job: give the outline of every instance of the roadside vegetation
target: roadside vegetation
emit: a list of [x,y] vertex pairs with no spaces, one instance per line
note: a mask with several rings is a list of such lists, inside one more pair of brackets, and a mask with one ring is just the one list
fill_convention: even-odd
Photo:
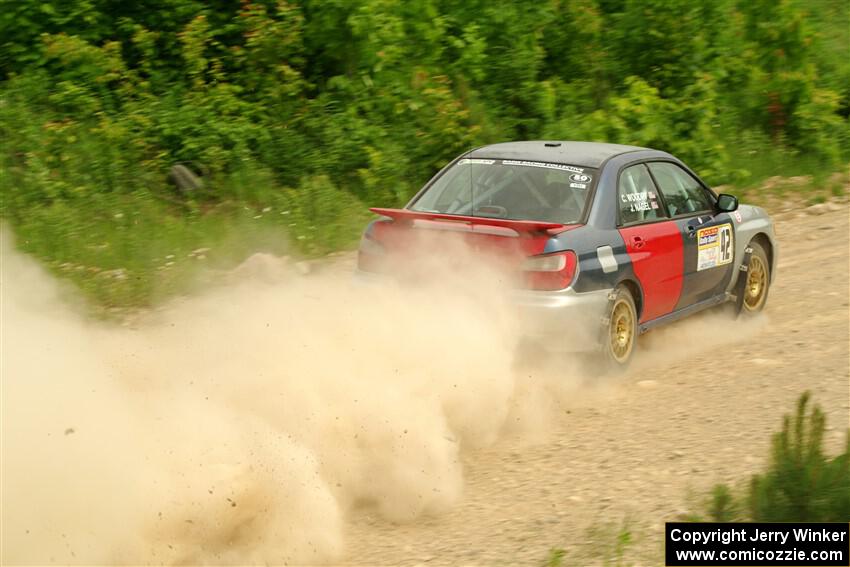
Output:
[[[701,510],[680,519],[695,522],[846,522],[850,515],[850,429],[846,434],[843,452],[833,457],[826,455],[823,444],[827,421],[819,405],[811,405],[811,392],[804,392],[798,400],[794,412],[783,417],[782,428],[772,436],[770,454],[764,471],[753,475],[737,487],[721,483],[714,486],[701,503]],[[588,541],[573,554],[561,549],[552,549],[543,564],[547,567],[557,567],[590,563],[618,567],[645,563],[650,557],[637,562],[628,554],[636,538],[635,521],[624,521],[620,524],[607,524],[594,527],[588,534]],[[641,536],[656,539],[664,535],[655,534]]]
[[827,422],[820,406],[814,405],[809,412],[810,393],[806,392],[799,399],[795,413],[784,416],[782,430],[773,435],[768,466],[764,472],[752,476],[747,486],[737,490],[724,484],[715,485],[708,502],[705,513],[706,521],[811,522],[846,522],[850,515],[850,431],[848,431],[843,452],[832,458],[824,453],[823,440]]
[[656,538],[654,534],[647,534],[645,529],[633,519],[625,518],[620,522],[604,522],[593,525],[587,530],[584,541],[571,549],[557,548],[551,549],[542,564],[543,567],[566,567],[590,565],[598,565],[606,567],[627,567],[635,565],[644,565],[653,564],[657,557],[647,556],[636,557],[634,549],[638,540],[648,538]]
[[[842,0],[551,0],[537,3],[440,0],[315,0],[216,2],[172,0],[144,4],[101,0],[19,1],[0,10],[0,215],[17,233],[17,245],[78,284],[91,299],[104,306],[144,306],[184,289],[197,265],[230,262],[257,248],[316,256],[354,244],[368,206],[398,206],[454,155],[477,145],[507,140],[545,138],[599,140],[653,146],[678,154],[713,183],[755,188],[765,177],[810,175],[814,187],[847,162],[850,152],[850,78],[848,4]],[[167,181],[170,169],[180,163],[201,176],[203,187],[182,191]]]

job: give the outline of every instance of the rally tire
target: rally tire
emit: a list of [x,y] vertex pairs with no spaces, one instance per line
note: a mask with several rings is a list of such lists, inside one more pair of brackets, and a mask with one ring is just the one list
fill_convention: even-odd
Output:
[[748,244],[752,251],[747,269],[741,276],[746,278],[743,288],[743,298],[741,312],[743,316],[755,314],[763,310],[766,303],[770,285],[770,266],[767,255],[763,247],[757,242],[753,241]]
[[638,331],[638,323],[637,312],[632,294],[627,287],[620,285],[611,294],[611,299],[602,338],[603,356],[603,362],[608,370],[618,371],[626,369],[633,357],[636,346]]

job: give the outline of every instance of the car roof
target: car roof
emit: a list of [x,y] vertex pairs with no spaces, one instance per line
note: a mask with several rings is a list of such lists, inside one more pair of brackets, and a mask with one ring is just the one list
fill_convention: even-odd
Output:
[[597,168],[608,159],[619,154],[649,149],[636,146],[594,142],[572,141],[520,141],[494,144],[475,149],[464,157],[477,158],[496,158],[550,162]]

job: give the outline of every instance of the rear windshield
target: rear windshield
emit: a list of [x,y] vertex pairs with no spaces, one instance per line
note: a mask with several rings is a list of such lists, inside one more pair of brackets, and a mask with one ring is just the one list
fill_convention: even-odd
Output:
[[579,222],[583,217],[588,201],[589,190],[596,173],[595,169],[555,163],[498,159],[471,159],[465,158],[458,161],[441,175],[409,208],[416,211],[520,220],[532,220],[562,223],[566,224]]

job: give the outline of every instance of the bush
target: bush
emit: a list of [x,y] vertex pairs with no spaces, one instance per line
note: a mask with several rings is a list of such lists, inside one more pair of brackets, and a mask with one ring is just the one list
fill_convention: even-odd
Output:
[[825,457],[822,448],[825,417],[819,406],[814,406],[807,417],[805,410],[811,395],[807,392],[800,397],[795,416],[785,416],[782,431],[773,436],[771,459],[768,470],[763,474],[754,476],[751,481],[748,504],[750,515],[754,521],[777,522],[789,522],[793,521],[810,522],[847,521],[850,514],[850,434],[843,453],[832,459]]
[[[799,0],[657,0],[618,2],[587,0],[503,4],[479,0],[342,1],[282,0],[208,3],[197,0],[162,0],[157,10],[140,9],[135,3],[80,0],[18,0],[0,12],[0,216],[33,235],[63,237],[51,221],[81,232],[109,230],[117,208],[151,210],[151,226],[159,215],[187,231],[173,240],[200,241],[196,226],[244,222],[239,211],[281,207],[292,214],[274,217],[303,251],[317,255],[352,242],[367,205],[398,206],[454,156],[475,146],[514,139],[590,139],[657,147],[681,156],[710,183],[755,183],[765,177],[830,171],[850,154],[846,51],[847,2],[809,0],[806,11]],[[167,170],[180,161],[197,164],[207,173],[204,191],[178,196],[166,185]],[[269,216],[250,215],[250,226],[272,224]],[[48,261],[63,261],[47,244],[40,255]],[[212,220],[171,218],[212,212]],[[144,243],[131,243],[128,228],[126,250],[145,250]],[[125,259],[143,266],[146,258]]]
[[752,476],[743,498],[737,498],[729,487],[723,484],[715,486],[709,501],[708,514],[713,521],[728,521],[739,519],[766,522],[846,522],[850,514],[850,431],[847,436],[844,452],[831,459],[824,455],[822,446],[825,427],[825,416],[817,404],[807,413],[811,393],[805,392],[798,401],[795,414],[784,416],[782,430],[773,436],[770,460],[766,472]]

